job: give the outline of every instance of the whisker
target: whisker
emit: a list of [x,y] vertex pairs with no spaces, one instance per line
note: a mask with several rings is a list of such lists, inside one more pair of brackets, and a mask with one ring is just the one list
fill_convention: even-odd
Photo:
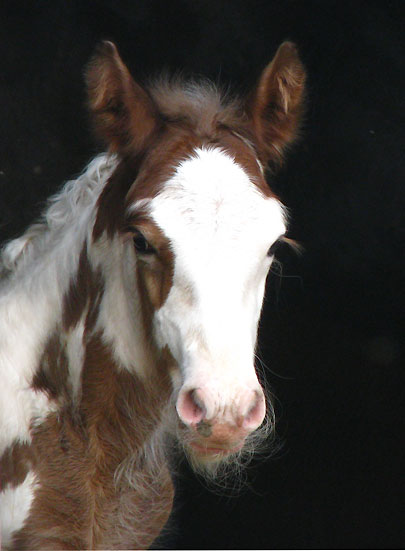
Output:
[[263,372],[267,371],[271,373],[273,375],[283,380],[295,380],[295,377],[291,377],[282,375],[276,372],[265,363],[260,356],[256,353],[254,355],[257,361],[258,361]]

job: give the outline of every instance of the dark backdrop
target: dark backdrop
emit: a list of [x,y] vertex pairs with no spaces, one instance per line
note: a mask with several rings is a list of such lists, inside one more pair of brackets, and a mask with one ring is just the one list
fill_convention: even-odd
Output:
[[404,5],[403,1],[195,0],[62,0],[1,2],[0,25],[0,231],[2,240],[15,236],[40,213],[45,198],[84,166],[97,147],[90,136],[84,104],[83,68],[99,39],[113,38],[137,78],[168,68],[206,75],[242,91],[248,89],[284,39],[296,41],[309,74],[308,105],[303,137],[271,185],[292,212],[290,235],[304,244],[305,254],[299,258],[282,251],[283,274],[270,276],[260,333],[260,349],[267,379],[276,397],[277,431],[281,448],[272,458],[255,462],[248,474],[249,484],[237,499],[209,493],[184,466],[179,470],[178,493],[171,529],[160,545],[172,548],[393,548],[404,546],[400,491],[404,417],[402,388],[404,315],[404,117]]

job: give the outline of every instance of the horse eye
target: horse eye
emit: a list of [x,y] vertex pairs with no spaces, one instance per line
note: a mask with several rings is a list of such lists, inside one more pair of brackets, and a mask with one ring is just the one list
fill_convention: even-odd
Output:
[[267,255],[271,257],[274,256],[281,247],[283,243],[283,241],[280,237],[277,241],[275,241],[269,249]]
[[146,239],[141,232],[135,230],[133,240],[135,249],[139,254],[146,255],[153,254],[156,252],[155,250],[149,243]]

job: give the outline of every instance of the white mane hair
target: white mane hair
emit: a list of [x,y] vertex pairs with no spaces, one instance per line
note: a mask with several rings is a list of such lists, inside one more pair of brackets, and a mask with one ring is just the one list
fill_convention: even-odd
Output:
[[48,199],[48,205],[40,220],[29,227],[22,236],[10,241],[5,245],[0,254],[0,269],[15,272],[34,261],[51,248],[56,247],[63,241],[69,229],[74,231],[74,227],[79,219],[88,216],[91,212],[99,195],[117,163],[115,155],[100,154],[92,160],[84,171],[77,179],[68,181],[58,193]]

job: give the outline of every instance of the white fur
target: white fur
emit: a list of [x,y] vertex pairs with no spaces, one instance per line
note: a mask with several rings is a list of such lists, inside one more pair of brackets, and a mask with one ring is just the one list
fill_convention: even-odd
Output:
[[3,545],[5,549],[11,544],[12,535],[23,527],[26,518],[28,514],[33,500],[36,483],[35,475],[29,472],[23,483],[16,487],[8,487],[5,491],[0,494],[0,550]]
[[241,407],[242,394],[259,387],[253,362],[258,322],[262,304],[265,282],[271,260],[267,255],[268,248],[286,231],[283,208],[275,199],[265,197],[251,181],[245,171],[226,153],[218,149],[198,149],[193,157],[181,163],[175,174],[166,184],[158,196],[152,200],[150,210],[155,221],[170,240],[175,254],[175,267],[173,285],[165,303],[155,315],[155,328],[161,346],[168,344],[182,371],[184,385],[192,388],[209,387],[211,402],[207,404],[207,418],[213,417],[221,410],[224,421],[228,410]]
[[82,317],[74,328],[70,330],[66,337],[66,352],[69,368],[69,381],[73,396],[77,401],[80,397],[81,391],[81,375],[85,352],[84,345],[84,340],[85,318],[84,315]]
[[1,382],[0,389],[0,453],[15,440],[29,441],[29,424],[34,417],[44,418],[49,411],[50,405],[44,394],[33,391],[30,386],[51,326],[56,322],[60,307],[51,291],[48,303],[42,289],[22,289],[13,295],[8,294],[0,297],[0,378]]

